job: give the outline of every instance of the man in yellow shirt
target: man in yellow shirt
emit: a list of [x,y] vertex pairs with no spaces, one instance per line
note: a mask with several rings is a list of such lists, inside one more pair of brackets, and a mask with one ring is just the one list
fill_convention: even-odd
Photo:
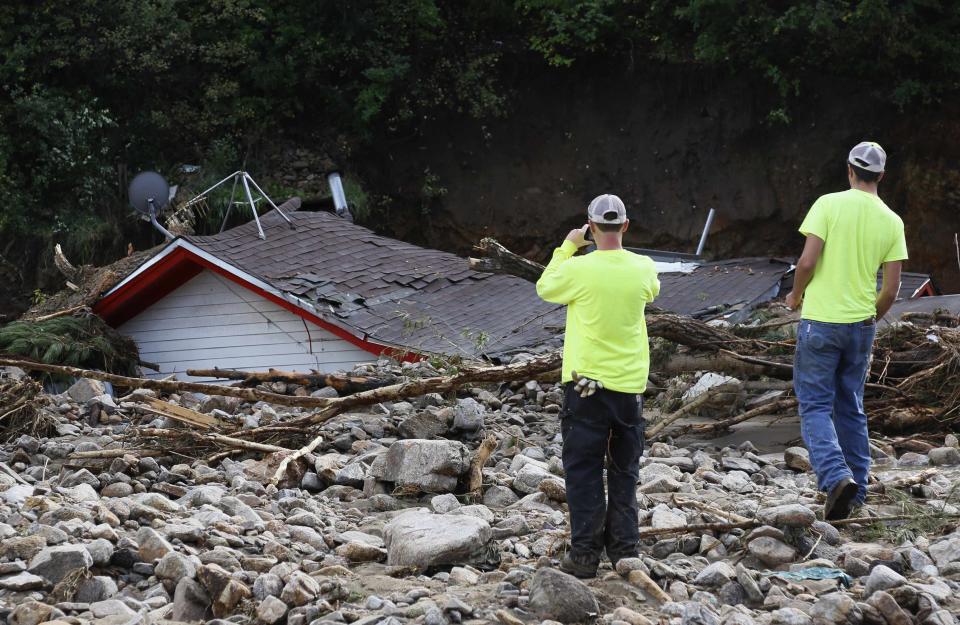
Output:
[[[826,492],[825,519],[844,519],[865,499],[870,462],[867,420],[863,405],[864,385],[868,375],[877,320],[886,314],[899,292],[902,263],[907,257],[903,221],[877,196],[878,184],[884,175],[886,155],[882,147],[870,141],[856,145],[848,155],[847,174],[851,189],[822,196],[814,203],[799,230],[807,239],[796,268],[793,288],[786,301],[793,310],[802,306],[794,366],[794,386],[799,405],[801,432],[821,489]],[[877,271],[883,266],[883,286],[877,294]]]
[[[660,286],[652,259],[622,249],[622,236],[629,224],[623,202],[616,195],[600,195],[588,205],[588,224],[569,233],[536,284],[538,294],[546,301],[567,305],[562,381],[566,386],[561,422],[566,489],[571,528],[571,549],[560,565],[565,571],[580,577],[594,577],[603,551],[614,564],[621,558],[637,556],[639,536],[636,490],[643,444],[642,394],[646,388],[649,365],[649,349],[644,314],[645,305],[658,295]],[[596,244],[596,251],[574,258],[576,251],[589,244],[585,237],[589,229]],[[573,378],[598,382],[594,394],[582,393]],[[604,492],[603,469],[607,460],[607,497]]]

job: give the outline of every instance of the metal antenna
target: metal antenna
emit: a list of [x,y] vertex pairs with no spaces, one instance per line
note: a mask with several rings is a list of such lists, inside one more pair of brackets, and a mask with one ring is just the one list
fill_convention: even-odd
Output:
[[[233,188],[231,192],[231,202],[227,216],[233,204],[233,199],[238,180],[241,183],[255,220],[257,226],[259,239],[266,239],[259,217],[254,199],[250,190],[250,183],[254,186],[263,199],[267,200],[270,204],[293,230],[297,228],[289,218],[256,183],[247,171],[238,170],[223,179],[185,203],[182,207],[188,207],[207,197],[212,191],[229,181],[233,180]],[[226,217],[223,226],[226,222]]]

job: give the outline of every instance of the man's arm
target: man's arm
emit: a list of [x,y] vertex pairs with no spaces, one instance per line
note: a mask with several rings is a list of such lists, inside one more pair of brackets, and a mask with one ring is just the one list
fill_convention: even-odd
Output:
[[576,252],[581,247],[586,245],[585,234],[588,226],[569,232],[562,245],[554,250],[551,260],[536,284],[537,293],[544,300],[552,303],[567,304],[574,299],[579,287],[570,271],[570,265],[566,263]]
[[883,264],[883,281],[881,289],[876,302],[877,320],[881,319],[886,315],[896,298],[900,290],[901,282],[902,261],[892,261]]
[[794,275],[794,282],[792,291],[787,295],[786,302],[789,307],[794,310],[798,310],[802,302],[804,292],[812,278],[824,246],[824,240],[810,233],[806,238],[806,242],[800,258],[797,263]]

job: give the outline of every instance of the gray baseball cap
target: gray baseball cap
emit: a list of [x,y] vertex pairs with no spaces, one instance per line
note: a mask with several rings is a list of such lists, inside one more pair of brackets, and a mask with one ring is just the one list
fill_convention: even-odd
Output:
[[588,219],[594,223],[603,224],[622,224],[626,222],[626,212],[624,203],[618,196],[610,194],[603,194],[592,200],[588,207]]
[[848,158],[848,163],[855,166],[868,171],[878,173],[884,172],[885,168],[886,154],[884,150],[878,143],[867,141],[857,144],[850,152]]

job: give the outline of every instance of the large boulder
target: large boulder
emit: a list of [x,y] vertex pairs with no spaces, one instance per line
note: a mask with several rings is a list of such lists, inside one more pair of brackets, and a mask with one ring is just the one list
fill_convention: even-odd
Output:
[[489,556],[488,544],[493,533],[487,521],[474,517],[461,515],[435,515],[424,509],[417,509],[398,516],[384,527],[384,538],[388,553],[388,565],[425,567],[480,562],[486,561]]
[[541,568],[534,575],[529,586],[529,608],[542,619],[557,621],[561,623],[582,623],[592,621],[597,616],[599,609],[597,601],[590,589],[575,577],[551,568]]
[[449,492],[455,489],[459,478],[468,471],[470,462],[470,451],[464,444],[457,441],[412,439],[394,442],[387,453],[377,459],[371,467],[370,473],[379,479],[390,482],[401,488],[410,488],[424,492]]
[[29,568],[30,572],[40,576],[53,584],[57,584],[73,571],[79,569],[87,570],[93,566],[93,559],[88,550],[82,545],[62,545],[53,547],[44,548],[31,560]]

